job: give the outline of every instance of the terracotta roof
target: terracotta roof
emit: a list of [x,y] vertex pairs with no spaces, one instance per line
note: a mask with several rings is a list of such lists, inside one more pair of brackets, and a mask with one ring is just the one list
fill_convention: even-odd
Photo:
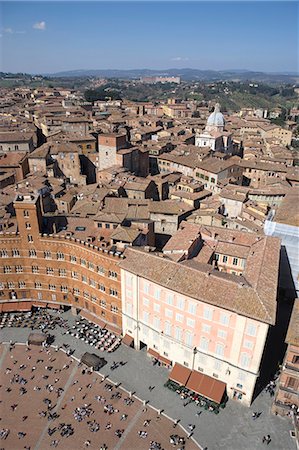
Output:
[[183,386],[186,386],[188,380],[190,376],[192,371],[186,367],[183,366],[177,363],[176,362],[173,368],[168,377],[170,379]]
[[[276,299],[280,250],[280,240],[272,237],[263,237],[256,243],[253,254],[248,257],[246,268],[244,272],[244,280],[237,276],[229,277],[224,273],[216,271],[211,268],[211,272],[205,272],[191,268],[151,254],[142,253],[136,249],[131,248],[126,250],[126,259],[121,262],[121,267],[126,270],[181,294],[237,313],[270,324],[274,324],[276,319]],[[225,297],[219,293],[226,291]]]

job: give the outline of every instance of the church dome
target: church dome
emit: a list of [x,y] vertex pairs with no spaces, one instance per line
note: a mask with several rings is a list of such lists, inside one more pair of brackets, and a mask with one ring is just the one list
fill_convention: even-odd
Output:
[[224,123],[225,123],[223,114],[220,111],[220,105],[217,103],[215,106],[213,113],[211,113],[207,121],[207,125],[210,126],[220,127],[224,127]]

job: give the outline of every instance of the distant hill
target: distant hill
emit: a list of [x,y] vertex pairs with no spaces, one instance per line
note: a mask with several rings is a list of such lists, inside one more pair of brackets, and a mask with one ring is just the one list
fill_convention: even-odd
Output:
[[147,69],[137,69],[119,70],[120,69],[78,70],[65,71],[46,75],[53,77],[99,77],[108,78],[131,79],[137,79],[144,76],[180,76],[182,80],[215,81],[224,80],[245,81],[247,80],[268,83],[289,83],[293,84],[299,82],[299,74],[268,73],[237,69],[220,71],[185,68],[181,69],[172,68],[170,69],[161,70]]

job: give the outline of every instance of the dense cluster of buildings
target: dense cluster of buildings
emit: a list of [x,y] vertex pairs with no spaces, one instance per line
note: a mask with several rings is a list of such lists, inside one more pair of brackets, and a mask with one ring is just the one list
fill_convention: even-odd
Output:
[[[223,115],[217,103],[212,112],[194,102],[171,99],[167,102],[137,103],[126,101],[100,101],[90,104],[82,100],[80,93],[66,89],[24,88],[1,91],[0,108],[0,311],[31,309],[32,305],[68,308],[112,329],[123,336],[128,345],[145,350],[169,369],[177,363],[225,382],[227,396],[247,405],[251,404],[259,381],[264,375],[264,361],[271,335],[278,322],[278,302],[295,299],[298,288],[299,211],[296,202],[299,190],[298,155],[290,149],[292,129],[279,127],[252,111]],[[298,309],[296,305],[287,337],[288,349],[275,402],[275,412],[288,414],[299,406],[295,392],[298,387]]]

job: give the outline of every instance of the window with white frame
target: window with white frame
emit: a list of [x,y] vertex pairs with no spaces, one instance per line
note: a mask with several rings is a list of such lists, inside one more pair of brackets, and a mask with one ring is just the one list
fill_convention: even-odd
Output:
[[34,274],[38,274],[39,272],[39,267],[37,266],[32,266],[32,273]]
[[101,292],[105,292],[105,286],[103,284],[99,284],[98,287],[98,288]]
[[214,362],[214,369],[220,371],[222,367],[222,363],[223,365],[222,361],[216,360]]
[[133,307],[131,303],[127,303],[126,306],[126,313],[130,316],[132,316]]
[[225,348],[223,344],[219,343],[216,344],[215,352],[217,356],[222,356],[220,357],[224,356],[224,348]]
[[179,327],[175,327],[175,339],[179,341],[182,341],[182,329]]
[[156,287],[155,286],[154,293],[154,298],[158,300],[160,300],[161,291],[160,288]]
[[149,294],[150,289],[149,284],[147,281],[143,281],[143,289],[144,293]]
[[115,305],[111,305],[111,310],[113,313],[117,313],[118,311],[118,307]]
[[186,345],[190,346],[191,348],[193,345],[193,333],[192,333],[188,331],[186,331],[185,334],[185,341]]
[[253,342],[249,340],[246,340],[245,338],[243,346],[248,349],[251,350],[253,349]]
[[248,354],[244,352],[242,354],[241,352],[240,361],[240,365],[245,368],[248,368],[250,364],[250,358]]
[[87,263],[85,259],[81,258],[80,263],[82,266],[86,267],[87,265]]
[[109,291],[110,295],[114,297],[117,297],[118,295],[118,291],[114,288],[110,288]]
[[37,289],[41,289],[42,287],[42,286],[41,282],[35,282],[35,288]]
[[94,270],[94,264],[92,262],[88,262],[88,267],[90,270]]
[[29,257],[34,258],[38,257],[37,256],[36,250],[32,249],[30,249],[29,252]]
[[144,323],[147,323],[145,324],[149,323],[149,313],[147,311],[143,311],[143,319]]
[[189,300],[188,307],[188,312],[191,314],[195,315],[196,313],[196,306],[197,306],[194,302],[190,302]]
[[234,257],[233,260],[233,265],[238,265],[238,258]]
[[209,334],[211,330],[211,326],[206,324],[202,324],[202,332]]
[[225,326],[229,325],[229,315],[225,313],[221,312],[220,317],[220,323],[223,325],[227,325]]
[[18,265],[15,267],[16,273],[23,273],[23,267],[21,265]]
[[165,327],[164,331],[165,335],[171,336],[172,332],[172,328],[170,323],[169,322],[165,322]]
[[68,293],[68,287],[64,285],[61,285],[61,292],[66,293]]
[[248,323],[246,329],[246,334],[249,336],[255,337],[256,335],[257,329],[256,325],[252,323]]
[[19,288],[23,289],[26,288],[26,283],[24,281],[20,281],[19,284]]
[[11,273],[12,271],[12,270],[11,266],[4,266],[4,268],[3,269],[5,274]]
[[117,273],[114,271],[109,271],[108,274],[109,279],[110,278],[117,279]]
[[53,284],[49,284],[49,290],[54,291],[56,290],[56,286]]
[[79,288],[74,288],[74,294],[76,295],[80,295],[80,291]]
[[10,289],[14,289],[15,287],[15,283],[10,281],[8,283],[8,288]]
[[83,291],[83,296],[85,299],[89,299],[90,297],[89,293],[87,291]]
[[126,274],[126,284],[127,288],[132,288],[133,280],[133,278],[131,274],[127,273]]
[[65,258],[63,253],[61,252],[57,252],[57,260],[64,260]]
[[204,308],[203,317],[208,320],[212,320],[213,316],[213,310],[209,307],[205,306]]
[[96,302],[97,302],[97,297],[95,295],[91,295],[91,301]]
[[246,379],[246,375],[243,371],[239,371],[238,374],[238,380],[243,381],[243,383]]
[[62,277],[66,277],[67,273],[66,275],[66,269],[59,269],[59,276]]
[[220,329],[219,328],[217,335],[219,338],[226,339],[227,337],[227,331]]
[[223,263],[226,263],[228,259],[229,258],[225,255],[223,255]]
[[176,316],[175,317],[177,322],[183,322],[184,316],[183,318],[183,314],[176,313]]
[[88,281],[88,279],[86,275],[82,275],[81,278],[83,283],[87,283]]
[[209,340],[207,338],[203,337],[201,337],[200,342],[200,348],[203,350],[208,350],[209,344]]
[[174,295],[171,293],[167,293],[166,296],[166,303],[169,305],[173,305],[174,301]]
[[72,255],[70,255],[70,260],[72,263],[76,263],[77,261],[77,260],[76,256]]
[[177,300],[177,308],[181,310],[184,310],[185,302],[185,301],[182,297],[178,297]]
[[31,235],[27,235],[27,241],[30,243],[34,242],[33,241],[33,236]]
[[100,306],[102,307],[106,307],[106,301],[104,299],[100,299]]
[[97,266],[97,273],[100,273],[98,274],[104,275],[105,274],[105,270],[103,266]]
[[12,249],[12,256],[15,257],[19,257],[20,255],[20,253],[18,249]]
[[195,327],[195,320],[190,318],[187,318],[186,321],[187,326],[193,328]]
[[167,308],[165,308],[165,316],[169,318],[172,318],[173,316],[173,311]]
[[156,303],[154,303],[154,311],[156,312],[160,312],[160,305]]
[[47,267],[46,270],[46,274],[49,275],[54,275],[54,269],[51,267]]
[[153,324],[154,328],[158,329],[159,331],[160,329],[160,319],[158,317],[154,316],[153,320]]
[[79,279],[79,275],[78,272],[74,271],[72,271],[71,274],[72,279]]
[[44,258],[47,259],[51,259],[52,258],[51,253],[50,251],[44,251]]
[[95,280],[90,278],[89,282],[90,286],[95,287],[97,286],[97,284]]
[[143,300],[143,305],[147,307],[148,305],[149,307],[149,299],[144,297]]
[[0,255],[2,258],[6,258],[10,255],[8,255],[8,251],[6,250],[2,250],[4,249],[0,250]]

